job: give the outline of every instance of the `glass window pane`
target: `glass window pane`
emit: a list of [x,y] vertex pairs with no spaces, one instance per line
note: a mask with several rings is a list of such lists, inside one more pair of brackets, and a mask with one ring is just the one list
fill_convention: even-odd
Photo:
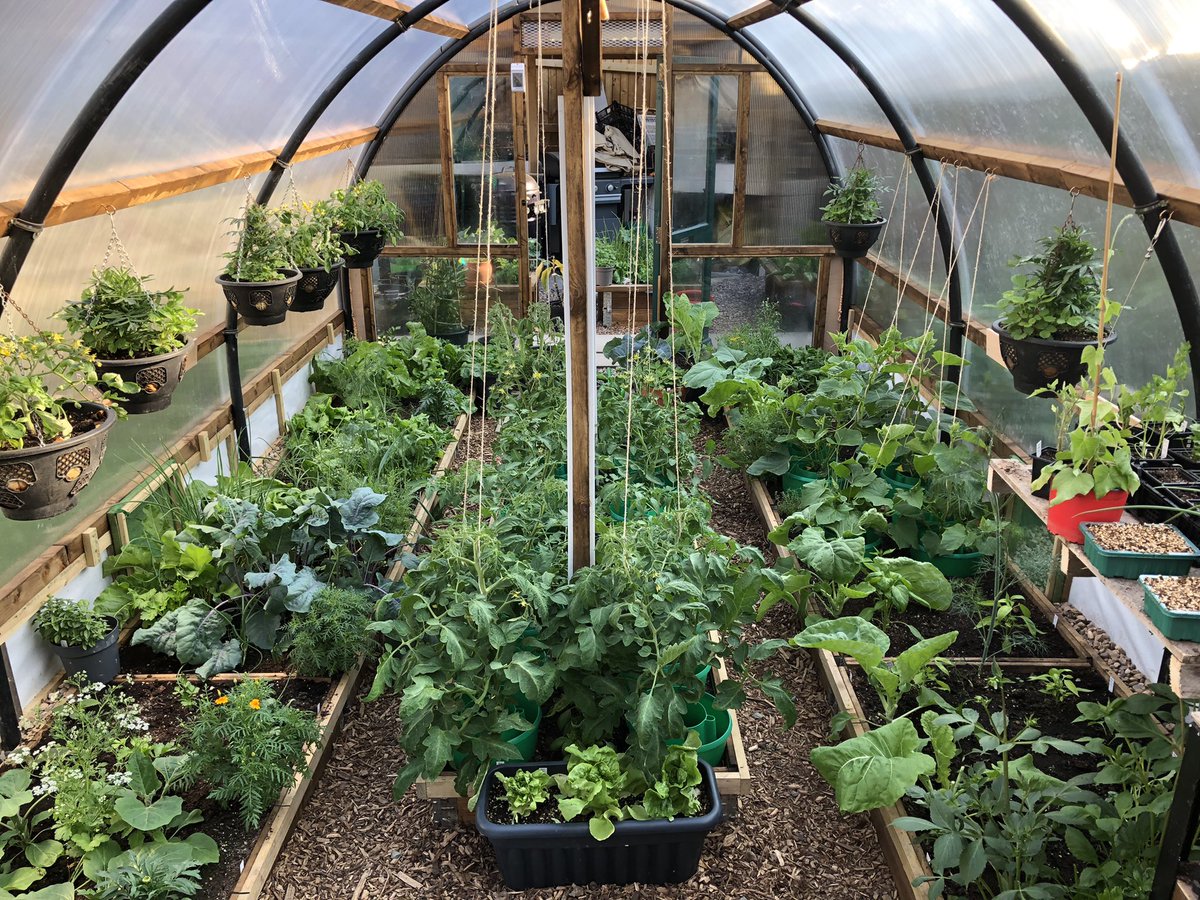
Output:
[[772,258],[757,259],[695,258],[676,258],[672,264],[675,289],[696,301],[717,302],[720,312],[711,329],[714,338],[731,332],[738,327],[753,322],[766,304],[779,314],[779,338],[794,347],[811,345],[813,320],[820,263],[820,257]]
[[682,74],[675,78],[673,155],[672,240],[677,243],[729,243],[732,239],[733,193],[737,130],[738,78],[734,75]]

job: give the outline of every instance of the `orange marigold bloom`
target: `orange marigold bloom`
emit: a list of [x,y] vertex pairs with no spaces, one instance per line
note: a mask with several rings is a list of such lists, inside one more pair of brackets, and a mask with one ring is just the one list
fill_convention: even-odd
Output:
[[217,705],[223,705],[229,703],[229,698],[226,696],[220,696],[215,699],[214,703]]
[[261,707],[261,701],[257,698],[253,698],[249,703],[249,707],[254,710],[259,710]]

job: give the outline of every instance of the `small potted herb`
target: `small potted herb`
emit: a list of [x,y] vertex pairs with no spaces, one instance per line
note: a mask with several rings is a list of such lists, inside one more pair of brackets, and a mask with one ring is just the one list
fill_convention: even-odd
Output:
[[1187,575],[1191,567],[1200,557],[1200,550],[1174,526],[1169,524],[1123,523],[1084,523],[1080,527],[1083,534],[1085,554],[1102,576],[1118,578],[1135,579],[1144,574],[1175,575]]
[[121,395],[120,402],[129,413],[149,413],[167,408],[184,371],[184,357],[188,347],[188,334],[195,329],[198,310],[183,306],[183,293],[174,289],[148,290],[145,284],[151,279],[138,275],[129,267],[107,267],[93,271],[91,280],[78,301],[73,301],[57,314],[96,358],[95,366],[99,373],[112,372],[139,389],[135,393]]
[[1030,486],[1035,490],[1048,483],[1051,490],[1047,524],[1050,532],[1074,543],[1082,543],[1084,539],[1079,527],[1082,522],[1115,522],[1120,520],[1129,496],[1138,489],[1140,482],[1132,467],[1127,428],[1122,424],[1117,406],[1100,398],[1100,392],[1112,394],[1117,384],[1115,375],[1110,368],[1100,369],[1104,350],[1094,346],[1083,348],[1083,359],[1088,371],[1088,385],[1093,395],[1090,402],[1071,404],[1065,398],[1082,396],[1072,384],[1060,391],[1060,403],[1066,406],[1073,405],[1079,410],[1075,428],[1070,432],[1065,446],[1058,449],[1056,458]]
[[622,259],[620,255],[620,247],[617,241],[607,235],[597,235],[595,243],[595,285],[597,289],[613,285],[615,270],[622,265]]
[[859,164],[847,172],[841,180],[831,184],[825,194],[831,199],[822,209],[822,221],[827,227],[829,237],[837,255],[849,259],[863,258],[875,243],[887,220],[880,216],[880,204],[877,198],[882,186],[877,176],[866,166]]
[[329,215],[339,239],[350,248],[345,254],[346,268],[370,268],[385,246],[396,243],[404,236],[401,228],[405,217],[397,204],[388,197],[382,183],[376,180],[362,180],[347,189],[336,189],[322,207],[322,215]]
[[80,341],[66,341],[62,334],[45,331],[23,337],[0,336],[0,509],[9,519],[30,520],[53,517],[74,507],[77,496],[93,477],[105,454],[108,430],[123,411],[112,408],[117,392],[132,393],[136,387],[126,384],[116,372],[98,374],[93,357]]
[[40,608],[32,620],[33,629],[48,643],[61,661],[68,676],[85,673],[90,682],[110,683],[120,674],[117,619],[96,613],[87,601],[53,597]]
[[[1083,375],[1086,367],[1081,356],[1086,347],[1095,346],[1100,326],[1100,273],[1095,259],[1096,251],[1081,227],[1069,222],[1041,241],[1042,252],[1013,260],[1010,264],[1015,267],[1033,267],[1032,273],[1013,275],[1013,288],[1004,293],[997,305],[999,317],[991,326],[1000,336],[1001,356],[1012,374],[1015,388],[1024,394],[1035,394],[1055,384],[1075,384]],[[1110,300],[1107,305],[1104,346],[1116,339],[1110,330],[1120,306]]]
[[465,285],[465,271],[456,260],[439,259],[431,262],[425,270],[416,286],[410,291],[409,298],[410,313],[424,328],[427,334],[460,346],[466,345],[469,331],[462,323],[460,301]]
[[321,310],[337,283],[339,274],[344,265],[343,255],[350,250],[333,230],[333,221],[323,208],[301,208],[290,206],[279,209],[276,214],[287,243],[287,254],[301,275],[296,287],[296,296],[290,307],[291,312],[308,312]]
[[237,242],[234,249],[225,254],[228,264],[224,272],[216,278],[227,300],[250,325],[270,325],[282,322],[295,299],[297,285],[301,276],[292,259],[288,239],[275,212],[259,204],[250,204],[240,219],[235,219]]
[[505,885],[513,891],[571,884],[676,884],[686,881],[696,873],[705,837],[722,820],[722,806],[711,767],[696,756],[700,738],[692,731],[684,743],[667,748],[658,775],[650,778],[629,764],[625,755],[608,746],[566,747],[566,762],[507,764],[493,768],[483,782],[476,811],[476,826],[493,847]]

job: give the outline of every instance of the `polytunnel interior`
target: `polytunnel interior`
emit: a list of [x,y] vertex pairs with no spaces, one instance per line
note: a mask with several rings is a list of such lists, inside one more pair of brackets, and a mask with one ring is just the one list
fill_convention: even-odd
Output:
[[[570,174],[564,3],[474,0],[80,0],[67,4],[6,4],[0,31],[0,227],[0,324],[12,339],[66,328],[58,313],[100,267],[125,258],[159,290],[173,285],[202,314],[169,408],[113,426],[103,462],[72,509],[38,521],[0,520],[0,631],[8,685],[0,691],[0,736],[8,747],[22,739],[18,723],[60,671],[29,622],[47,596],[94,597],[115,574],[101,564],[121,546],[146,494],[190,471],[203,477],[272,452],[307,399],[313,354],[339,353],[349,336],[370,341],[405,331],[414,287],[445,262],[468,273],[462,323],[476,340],[487,332],[479,296],[524,318],[543,297],[568,252]],[[596,296],[594,346],[667,317],[664,294],[715,302],[722,312],[704,336],[720,343],[769,305],[783,345],[831,347],[835,331],[873,344],[891,326],[966,360],[941,371],[962,390],[962,421],[988,430],[995,453],[1027,462],[1057,435],[1052,406],[1016,389],[993,326],[1019,260],[1066,222],[1078,223],[1098,250],[1111,233],[1106,285],[1123,311],[1104,359],[1124,385],[1141,386],[1164,374],[1177,348],[1189,341],[1191,370],[1175,386],[1182,418],[1195,419],[1200,343],[1200,6],[1183,0],[635,0],[582,5],[600,18],[597,113],[624,127],[635,157],[621,169],[595,164],[587,233],[646,228],[644,276]],[[403,232],[369,268],[344,270],[331,302],[268,327],[247,327],[214,279],[237,244],[235,220],[249,207],[315,201],[364,178],[379,183],[404,214]],[[857,259],[836,255],[821,217],[830,184],[864,165],[878,176],[883,230],[872,250]],[[1104,627],[1150,680],[1168,671],[1137,621]],[[1064,590],[1087,592],[1077,565]],[[1100,587],[1081,604],[1107,602]]]

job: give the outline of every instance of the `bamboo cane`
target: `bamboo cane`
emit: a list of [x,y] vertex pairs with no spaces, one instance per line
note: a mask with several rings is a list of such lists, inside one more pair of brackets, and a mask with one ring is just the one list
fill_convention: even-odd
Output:
[[[1114,200],[1123,79],[1123,73],[1119,71],[1116,74],[1116,86],[1107,195],[1099,310],[1099,319],[1097,345],[1102,359],[1107,309],[1107,299],[1112,237],[1112,224]],[[1102,365],[1097,365],[1092,395],[1091,430],[1095,431],[1098,409],[1102,371]]]

